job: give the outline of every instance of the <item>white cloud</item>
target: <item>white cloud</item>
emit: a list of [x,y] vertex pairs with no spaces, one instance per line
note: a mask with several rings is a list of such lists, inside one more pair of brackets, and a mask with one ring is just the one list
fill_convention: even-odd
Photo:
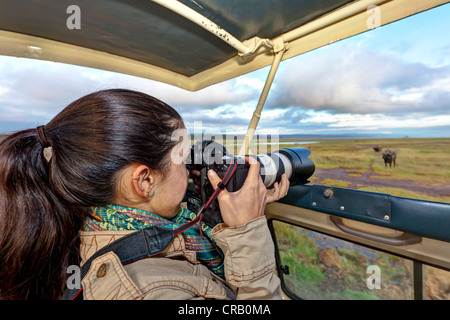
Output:
[[262,80],[257,78],[249,77],[239,77],[238,79],[237,77],[235,84],[237,88],[241,88],[243,86],[252,88],[258,91],[262,91],[263,88],[265,84],[266,83]]
[[424,95],[424,93],[422,92],[411,93],[405,92],[406,93],[394,94],[392,95],[391,100],[394,103],[412,104],[416,104],[421,102]]
[[[450,66],[431,67],[425,64],[404,62],[394,55],[372,51],[362,47],[352,47],[336,43],[333,48],[327,48],[301,56],[297,59],[288,61],[289,65],[281,70],[278,76],[277,88],[271,95],[269,107],[284,108],[291,106],[299,106],[305,109],[320,110],[326,110],[339,113],[400,113],[420,110],[425,112],[424,107],[445,109],[449,102],[445,99],[446,93],[450,93]],[[435,99],[434,106],[429,105],[425,99],[428,93],[435,91]]]
[[326,127],[320,130],[346,129],[344,130],[356,129],[373,130],[407,128],[425,128],[430,126],[431,123],[434,127],[444,126],[450,126],[450,114],[446,115],[433,115],[422,117],[416,114],[410,114],[402,116],[396,116],[381,114],[352,114],[348,113],[336,114],[332,114],[323,111],[317,113],[309,112],[310,118],[302,120],[299,123],[309,123],[324,124]]

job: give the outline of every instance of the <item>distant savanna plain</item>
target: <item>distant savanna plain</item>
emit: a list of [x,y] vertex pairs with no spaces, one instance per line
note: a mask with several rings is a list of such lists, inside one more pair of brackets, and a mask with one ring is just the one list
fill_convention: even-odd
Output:
[[[310,179],[310,183],[391,194],[395,196],[442,202],[450,202],[450,138],[385,138],[381,139],[318,139],[310,140],[280,139],[279,148],[304,147],[311,151],[310,159],[314,162],[316,170]],[[386,166],[381,154],[388,149],[396,153],[396,166]],[[378,153],[374,150],[376,146],[383,148]]]

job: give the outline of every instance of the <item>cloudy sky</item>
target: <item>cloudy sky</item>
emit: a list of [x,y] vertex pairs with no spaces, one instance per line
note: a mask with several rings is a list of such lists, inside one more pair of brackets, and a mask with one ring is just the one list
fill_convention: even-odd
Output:
[[[450,38],[447,33],[450,28],[450,4],[333,44],[282,62],[277,74],[259,125],[261,132],[277,132],[281,134],[346,134],[423,137],[450,137]],[[192,131],[195,121],[202,121],[202,130],[219,131],[225,127],[238,133],[245,132],[268,73],[267,68],[212,86],[197,92],[190,92],[164,84],[131,76],[57,63],[0,56],[0,133],[6,133],[46,123],[63,108],[74,100],[93,91],[108,88],[130,88],[148,93],[170,104],[181,113],[188,128]]]

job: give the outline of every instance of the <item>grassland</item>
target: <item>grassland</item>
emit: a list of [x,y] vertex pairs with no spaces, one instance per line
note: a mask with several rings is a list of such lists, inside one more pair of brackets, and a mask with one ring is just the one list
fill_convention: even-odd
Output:
[[[264,153],[284,148],[303,147],[311,151],[310,159],[315,163],[316,170],[310,181],[314,184],[318,184],[377,192],[390,194],[396,196],[442,202],[450,202],[450,138],[391,138],[389,139],[322,139],[308,140],[288,139],[280,140],[278,145],[270,145],[252,144],[252,153]],[[375,152],[373,146],[381,146],[384,151],[389,149],[396,152],[397,157],[395,167],[386,167],[382,158],[382,152]],[[240,145],[235,144],[226,144],[227,149],[234,154],[238,151]]]
[[[450,202],[450,138],[433,138],[427,139],[403,138],[401,139],[356,139],[334,140],[318,140],[319,143],[299,145],[298,146],[308,148],[311,152],[310,159],[316,164],[316,171],[311,179],[312,183],[386,193],[393,195],[435,201]],[[374,152],[373,147],[378,145],[382,146],[384,150],[389,149],[395,151],[397,155],[396,166],[386,168],[381,153]],[[290,141],[283,140],[279,143],[281,148],[297,146],[290,144],[282,144]]]
[[[274,225],[276,232],[279,251],[282,265],[289,265],[289,273],[283,276],[286,286],[300,298],[310,300],[320,300],[324,299],[339,300],[378,300],[382,299],[393,300],[408,300],[413,298],[413,287],[411,275],[412,262],[383,252],[365,248],[348,242],[281,222],[275,220]],[[366,285],[368,276],[366,270],[368,265],[377,265],[382,269],[383,277],[383,290],[369,290]],[[334,252],[333,266],[328,262],[324,261],[323,252]]]

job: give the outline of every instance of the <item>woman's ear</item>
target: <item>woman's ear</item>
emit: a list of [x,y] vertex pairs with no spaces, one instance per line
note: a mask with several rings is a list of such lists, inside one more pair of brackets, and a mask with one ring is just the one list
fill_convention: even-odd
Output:
[[156,178],[154,173],[150,169],[147,165],[138,165],[134,170],[132,174],[133,186],[135,191],[139,196],[147,198],[154,196],[154,190]]

